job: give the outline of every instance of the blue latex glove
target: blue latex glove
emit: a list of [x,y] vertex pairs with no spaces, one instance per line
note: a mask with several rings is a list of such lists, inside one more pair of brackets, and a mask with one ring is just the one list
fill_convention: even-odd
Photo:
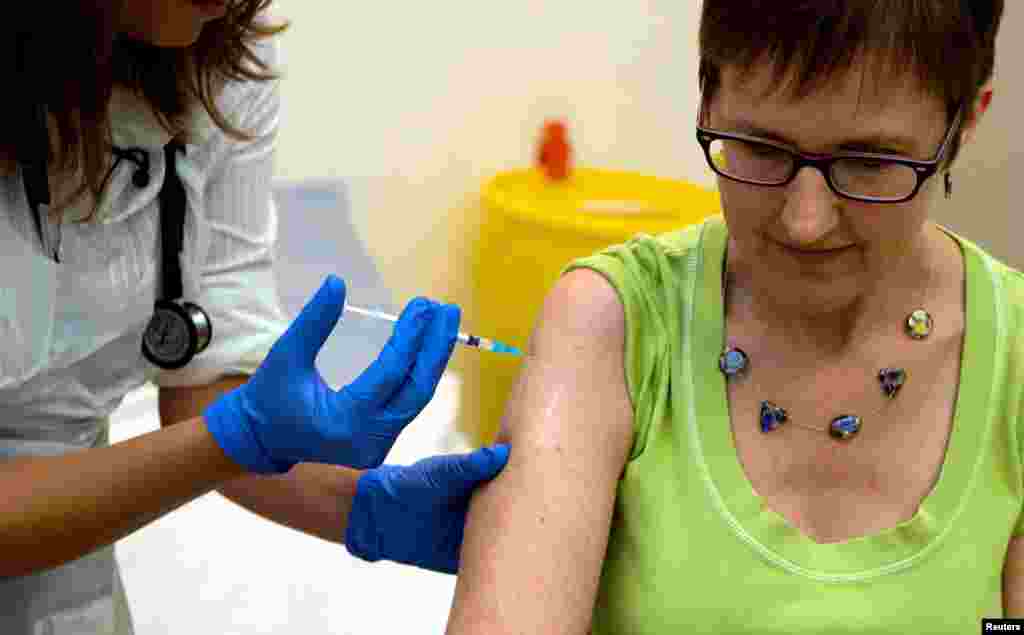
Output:
[[335,392],[325,382],[315,366],[316,356],[338,321],[344,305],[345,287],[341,278],[331,275],[275,344],[255,374],[246,383],[218,398],[203,413],[212,436],[232,459],[254,473],[283,473],[299,462],[315,462],[363,468],[379,466],[403,429],[429,403],[452,352],[458,332],[460,309],[454,305],[442,305],[420,297],[408,302],[378,358],[352,383]]
[[467,509],[472,493],[478,485],[491,479],[503,469],[509,457],[509,446],[502,444],[465,454],[437,456],[421,460],[410,466],[385,465],[366,472],[359,479],[346,530],[345,544],[350,553],[366,561],[389,560],[443,573],[457,573]]

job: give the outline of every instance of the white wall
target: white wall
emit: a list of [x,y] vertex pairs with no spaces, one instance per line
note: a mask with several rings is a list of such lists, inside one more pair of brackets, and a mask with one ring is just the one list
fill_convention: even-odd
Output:
[[278,2],[278,13],[294,21],[292,29],[282,38],[287,76],[283,92],[288,105],[280,145],[279,175],[284,178],[341,177],[350,184],[357,227],[376,257],[399,302],[419,292],[459,300],[466,282],[456,271],[467,250],[477,212],[466,210],[486,178],[502,170],[530,165],[539,129],[548,116],[566,116],[578,159],[583,164],[643,171],[673,177],[707,179],[692,129],[696,112],[695,3],[655,0],[625,2],[540,1],[416,3],[384,0],[376,3]]
[[[711,183],[693,134],[697,95],[696,56],[697,0],[636,0],[629,2],[455,0],[447,3],[380,2],[277,2],[277,13],[293,20],[293,28],[283,37],[286,111],[280,146],[279,176],[283,178],[337,177],[350,185],[356,225],[400,303],[420,292],[452,301],[464,300],[467,282],[461,274],[476,225],[475,197],[483,180],[501,170],[530,165],[538,132],[546,116],[566,116],[579,162],[590,166],[624,169]],[[936,209],[937,219],[965,233],[1018,267],[1024,266],[1015,246],[1021,223],[1009,214],[1009,139],[1024,105],[1019,85],[1011,85],[1006,71],[997,77],[997,95],[992,114],[974,146],[967,148],[957,175],[957,199]],[[1002,63],[1021,55],[1022,17],[1018,7],[1010,7],[1000,40]]]
[[1010,191],[1011,173],[1019,180],[1024,164],[1022,122],[1020,115],[1024,110],[1024,89],[1019,82],[1020,72],[1012,66],[1024,56],[1024,15],[1019,2],[1009,1],[997,44],[996,75],[994,85],[994,101],[972,144],[966,148],[954,170],[954,198],[943,202],[933,212],[934,219],[966,235],[998,258],[1019,269],[1024,269],[1024,251],[1020,240],[1024,233],[1024,219],[1019,212],[1019,206],[1011,203]]

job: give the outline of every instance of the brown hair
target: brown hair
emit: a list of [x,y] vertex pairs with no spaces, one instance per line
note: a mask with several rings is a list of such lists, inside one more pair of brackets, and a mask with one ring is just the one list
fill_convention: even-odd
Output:
[[[65,202],[54,201],[54,209],[74,202],[89,189],[99,201],[108,165],[112,139],[108,108],[115,84],[135,91],[143,97],[166,130],[177,137],[183,134],[185,117],[201,104],[221,131],[238,140],[251,140],[253,135],[232,125],[214,102],[226,81],[266,81],[278,79],[247,45],[251,42],[283,32],[290,24],[267,24],[259,16],[272,0],[229,0],[226,16],[206,23],[196,43],[184,48],[162,48],[121,37],[116,31],[117,3],[109,0],[76,0],[60,6],[61,17],[51,15],[54,10],[49,3],[27,1],[15,10],[13,37],[3,38],[8,44],[0,59],[0,75],[17,78],[0,103],[0,155],[8,164],[18,159],[20,128],[26,124],[26,113],[43,103],[57,133],[50,141],[54,160],[50,167],[61,174],[74,174],[81,170],[84,181]],[[25,65],[19,68],[18,53],[25,54]],[[243,65],[248,60],[262,70],[254,70]],[[95,210],[81,222],[92,220]]]
[[[811,91],[851,70],[856,60],[865,59],[874,65],[870,70],[879,79],[911,71],[927,92],[946,102],[950,123],[961,105],[968,109],[974,104],[983,85],[993,76],[995,56],[995,40],[1003,14],[1004,0],[704,0],[699,37],[700,62],[699,79],[704,98],[710,101],[719,87],[721,70],[725,65],[747,74],[763,61],[770,63],[778,86],[789,76],[791,94],[796,98],[806,97]],[[958,134],[947,156],[947,167],[955,160],[961,146]]]

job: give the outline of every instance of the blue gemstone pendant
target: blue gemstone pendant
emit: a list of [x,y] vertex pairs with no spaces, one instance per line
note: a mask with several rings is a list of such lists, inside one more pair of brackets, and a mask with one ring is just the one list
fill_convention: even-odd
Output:
[[749,366],[749,359],[745,352],[738,348],[729,348],[720,355],[719,362],[720,371],[730,378],[738,375],[746,371]]
[[891,399],[895,397],[897,393],[906,381],[907,375],[906,371],[901,368],[884,368],[879,371],[878,378],[881,384],[883,390],[887,397]]
[[787,421],[788,415],[785,410],[768,401],[761,401],[760,421],[761,431],[764,433],[771,432]]
[[848,440],[857,434],[861,427],[861,418],[855,415],[843,415],[832,420],[829,431],[831,437],[841,440]]

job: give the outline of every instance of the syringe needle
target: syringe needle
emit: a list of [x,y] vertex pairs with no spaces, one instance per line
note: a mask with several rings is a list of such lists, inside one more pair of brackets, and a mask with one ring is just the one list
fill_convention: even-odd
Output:
[[[524,356],[523,352],[517,348],[492,339],[459,332],[457,336],[458,341],[465,345],[487,351]],[[394,323],[398,321],[398,316],[378,311],[367,309],[346,304],[343,311],[353,313],[384,320]]]

